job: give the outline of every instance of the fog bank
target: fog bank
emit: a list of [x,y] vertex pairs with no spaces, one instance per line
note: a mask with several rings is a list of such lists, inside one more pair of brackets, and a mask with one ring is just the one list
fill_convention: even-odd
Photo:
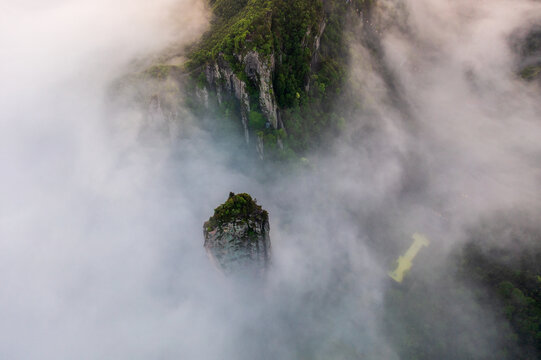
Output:
[[[526,0],[481,2],[434,0],[378,1],[371,34],[353,30],[349,90],[358,95],[359,108],[347,121],[347,128],[327,154],[308,154],[311,167],[261,181],[249,175],[257,165],[234,162],[243,157],[234,150],[225,154],[187,109],[178,116],[179,138],[157,136],[151,143],[140,140],[148,116],[135,105],[112,109],[109,99],[112,84],[170,48],[182,49],[206,30],[210,14],[203,1],[182,0],[94,2],[90,4],[78,0],[39,2],[28,0],[0,7],[0,160],[3,180],[0,189],[0,357],[7,359],[299,359],[400,358],[385,332],[386,298],[396,285],[387,275],[395,260],[410,245],[413,232],[425,233],[433,243],[414,265],[411,274],[441,299],[443,313],[419,312],[419,316],[446,323],[450,332],[459,333],[454,344],[467,356],[480,359],[497,353],[498,329],[506,324],[478,304],[466,288],[460,296],[444,292],[458,285],[450,278],[434,287],[434,278],[448,272],[447,257],[468,239],[470,229],[495,214],[536,218],[541,209],[540,176],[541,135],[539,87],[519,80],[511,40],[530,23],[541,23],[541,4]],[[270,214],[273,263],[266,284],[248,284],[221,276],[212,266],[203,249],[202,224],[231,191],[251,193]],[[373,35],[382,53],[374,54],[366,44]],[[446,334],[435,330],[435,338]]]

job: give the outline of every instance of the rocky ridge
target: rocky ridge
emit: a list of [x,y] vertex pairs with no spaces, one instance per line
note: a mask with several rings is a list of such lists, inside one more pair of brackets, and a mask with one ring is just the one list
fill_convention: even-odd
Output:
[[[210,2],[214,15],[211,28],[191,53],[187,67],[197,80],[195,93],[199,104],[207,110],[211,107],[221,107],[231,99],[235,104],[247,144],[254,144],[261,159],[265,157],[265,148],[284,150],[284,143],[296,151],[302,151],[310,140],[303,139],[296,141],[299,136],[309,138],[312,132],[319,133],[334,122],[337,116],[329,116],[330,109],[322,103],[331,103],[333,97],[338,95],[345,75],[346,52],[344,48],[342,32],[349,16],[358,19],[367,18],[373,1],[369,0],[343,1],[334,0],[289,2],[282,0],[263,1],[257,0],[234,2],[230,0],[216,0]],[[304,113],[302,106],[319,108],[314,114],[302,114],[303,119],[292,119],[290,112]],[[216,100],[214,104],[209,98]]]
[[214,210],[214,214],[204,225],[204,246],[210,258],[217,268],[226,274],[245,272],[252,274],[263,274],[271,262],[271,246],[269,234],[270,230],[268,213],[262,209],[250,195],[230,193],[227,201]]

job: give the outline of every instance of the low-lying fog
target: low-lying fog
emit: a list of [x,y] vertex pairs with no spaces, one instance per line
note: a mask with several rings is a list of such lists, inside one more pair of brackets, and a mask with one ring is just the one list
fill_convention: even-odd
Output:
[[[419,276],[445,271],[445,258],[467,240],[467,230],[496,213],[535,218],[540,212],[541,101],[538,87],[519,80],[511,40],[541,20],[541,2],[530,0],[457,1],[437,0],[379,0],[373,24],[385,58],[376,60],[364,46],[362,35],[352,40],[349,88],[358,93],[363,110],[348,120],[348,128],[328,153],[308,156],[312,167],[267,178],[252,177],[237,153],[223,153],[188,111],[180,115],[178,125],[185,136],[159,139],[150,144],[139,140],[145,117],[135,106],[109,112],[110,85],[174,43],[176,47],[192,42],[207,29],[209,14],[203,0],[115,1],[24,1],[0,6],[0,155],[2,174],[0,199],[0,359],[298,359],[399,358],[383,329],[385,292],[394,285],[387,274],[394,261],[410,244],[413,232],[425,233],[432,242],[425,255],[413,264]],[[266,284],[254,286],[225,278],[212,267],[203,248],[202,224],[231,191],[251,193],[270,214],[273,263]],[[486,357],[496,350],[497,330],[501,323],[467,294],[459,299],[446,299],[446,313],[430,313],[464,336],[456,341],[472,359]]]

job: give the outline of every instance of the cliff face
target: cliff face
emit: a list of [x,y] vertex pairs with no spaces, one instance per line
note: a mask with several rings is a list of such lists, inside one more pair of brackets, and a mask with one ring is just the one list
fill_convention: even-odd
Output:
[[213,16],[210,29],[199,42],[193,45],[184,58],[185,50],[173,51],[162,55],[159,62],[133,77],[134,82],[140,83],[141,94],[136,94],[137,101],[149,107],[149,122],[166,117],[170,124],[180,121],[180,110],[188,108],[217,139],[224,137],[225,133],[243,134],[245,144],[260,157],[279,161],[297,160],[311,147],[320,146],[327,134],[339,133],[345,118],[333,105],[336,99],[343,99],[349,53],[346,39],[346,24],[367,24],[373,0],[210,0]]
[[[233,71],[228,63],[220,57],[216,62],[207,64],[205,68],[205,75],[207,82],[211,86],[199,87],[196,90],[208,94],[209,90],[215,93],[219,104],[222,104],[224,93],[228,96],[233,97],[239,102],[241,119],[244,131],[246,142],[249,143],[248,118],[250,110],[250,104],[249,97],[246,90],[246,83],[240,80],[238,76]],[[205,106],[208,107],[208,102],[205,102]]]
[[[294,83],[301,81],[303,86],[294,89],[294,96],[300,98],[304,88],[309,89],[309,64],[316,64],[316,54],[319,49],[321,36],[326,24],[321,2],[315,1],[308,2],[299,7],[297,17],[304,20],[302,24],[293,25],[294,31],[285,31],[283,14],[291,5],[278,1],[250,1],[229,11],[223,10],[230,6],[227,1],[217,1],[213,8],[215,16],[214,25],[199,49],[192,54],[192,67],[198,66],[204,68],[205,82],[198,84],[198,88],[215,93],[218,105],[222,104],[223,99],[228,96],[239,102],[240,117],[244,130],[246,142],[250,144],[250,135],[265,129],[284,129],[280,116],[280,108],[275,93],[275,80],[281,71],[276,68],[288,63],[288,57],[297,55],[283,44],[284,37],[296,36],[297,47],[302,50],[300,69],[299,74],[295,74]],[[222,17],[225,12],[230,18]],[[303,38],[297,38],[300,33]]]
[[[206,82],[205,86],[198,86],[196,90],[206,95],[210,91],[216,94],[216,98],[220,106],[222,104],[224,96],[232,97],[239,102],[241,119],[244,131],[246,142],[250,144],[249,120],[250,110],[255,107],[259,109],[269,124],[274,128],[278,128],[278,110],[272,87],[272,74],[274,70],[274,58],[272,55],[267,58],[262,57],[255,51],[250,51],[243,55],[237,55],[238,62],[245,72],[238,74],[234,72],[231,65],[225,60],[223,55],[219,55],[215,61],[207,63],[204,70]],[[251,103],[248,91],[249,86],[256,89],[259,94],[259,98],[256,104]],[[200,101],[205,101],[205,107],[208,107],[208,102],[204,98],[200,97]]]
[[270,263],[271,251],[268,214],[247,194],[236,194],[231,193],[227,201],[222,205],[215,209],[214,215],[204,224],[204,246],[209,256],[216,266],[226,274],[245,272],[258,275],[264,272]]
[[[243,127],[246,143],[253,144],[263,159],[264,147],[284,151],[284,146],[296,151],[301,151],[308,147],[309,139],[316,133],[325,131],[325,127],[332,123],[328,104],[338,95],[344,78],[347,59],[347,50],[343,39],[344,25],[351,16],[357,19],[367,17],[372,1],[314,0],[287,1],[283,0],[216,0],[210,2],[214,16],[210,30],[192,51],[187,67],[196,81],[196,93],[199,104],[207,108],[224,106],[224,103],[232,102]],[[309,107],[316,110],[309,112],[303,110]],[[216,103],[209,102],[209,93]]]

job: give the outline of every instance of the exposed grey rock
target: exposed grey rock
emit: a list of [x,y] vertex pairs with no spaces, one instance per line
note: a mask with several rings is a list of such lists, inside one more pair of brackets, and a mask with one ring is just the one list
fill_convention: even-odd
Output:
[[199,102],[203,103],[206,109],[209,109],[209,94],[207,88],[203,87],[204,88],[196,87],[196,97],[198,98]]
[[[319,51],[321,44],[321,38],[326,28],[327,24],[327,19],[323,18],[318,25],[318,30],[317,34],[314,39],[313,50],[313,54],[312,58],[310,62],[310,67],[313,71],[319,61]],[[308,76],[305,83],[305,90],[306,92],[310,91],[310,79]]]
[[139,133],[139,138],[147,144],[160,142],[160,138],[164,137],[166,138],[170,136],[170,130],[169,125],[171,122],[174,115],[169,111],[164,111],[161,99],[159,95],[153,95],[150,99],[144,124]]
[[275,97],[272,88],[272,74],[274,70],[275,63],[273,54],[270,56],[268,60],[259,58],[261,57],[254,50],[247,53],[244,59],[246,65],[245,70],[247,76],[259,86],[259,103],[262,113],[274,128],[278,129],[278,117],[277,115],[278,109]]
[[248,194],[236,194],[231,193],[227,201],[216,209],[213,216],[204,225],[204,246],[209,256],[218,269],[227,274],[242,272],[257,275],[264,273],[270,263],[271,253],[271,247],[269,233],[270,229],[268,215]]
[[241,120],[243,125],[246,142],[250,142],[248,127],[248,116],[250,109],[249,95],[246,91],[246,83],[238,78],[238,77],[233,71],[227,61],[226,61],[220,56],[216,62],[217,63],[209,64],[208,63],[205,69],[205,74],[208,85],[209,84],[215,89],[219,103],[221,104],[222,100],[222,92],[225,92],[235,97],[240,103]]
[[260,160],[264,160],[265,153],[264,152],[264,142],[262,136],[257,136],[257,142],[256,147]]
[[[250,81],[258,87],[259,93],[259,103],[261,111],[269,123],[275,128],[279,128],[278,113],[278,106],[272,88],[272,74],[274,70],[275,62],[273,54],[267,58],[261,56],[255,51],[248,51],[244,56],[238,55],[237,59],[244,67],[245,73]],[[224,91],[235,97],[240,102],[241,118],[245,132],[246,140],[249,144],[248,119],[248,115],[250,111],[250,103],[249,96],[246,90],[246,82],[240,79],[233,71],[228,63],[220,56],[216,62],[207,64],[205,71],[207,83],[216,91],[219,103],[221,103],[221,92]]]

